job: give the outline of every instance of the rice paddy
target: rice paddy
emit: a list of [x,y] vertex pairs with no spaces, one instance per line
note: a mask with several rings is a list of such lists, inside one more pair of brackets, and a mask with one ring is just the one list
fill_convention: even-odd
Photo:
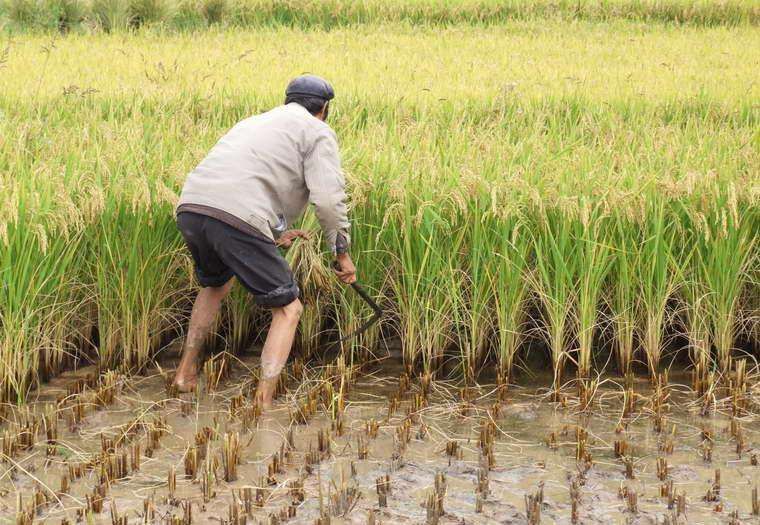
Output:
[[[3,464],[0,515],[19,524],[39,520],[186,523],[330,522],[596,522],[739,523],[756,514],[757,359],[760,337],[760,213],[760,69],[758,11],[753,2],[490,2],[259,2],[180,5],[155,3],[156,13],[137,17],[134,2],[112,2],[111,19],[101,16],[106,3],[65,3],[79,14],[62,20],[50,3],[14,1],[0,7],[0,338]],[[386,310],[381,323],[344,345],[334,343],[372,314],[333,278],[318,235],[288,251],[306,306],[281,394],[273,414],[260,414],[250,395],[267,315],[236,285],[218,320],[198,393],[182,397],[164,389],[182,339],[196,285],[172,212],[185,175],[235,121],[280,104],[286,81],[305,71],[323,75],[337,87],[329,122],[339,137],[350,198],[354,256],[361,280]],[[308,213],[300,227],[317,231],[316,219]]]
[[101,523],[348,523],[663,523],[738,523],[758,516],[757,475],[757,386],[737,375],[735,391],[722,391],[707,413],[684,376],[660,375],[654,385],[646,380],[604,381],[596,383],[590,396],[568,396],[555,406],[541,380],[504,391],[492,382],[493,376],[473,387],[460,387],[457,382],[409,376],[397,363],[397,348],[384,348],[390,360],[352,368],[342,359],[311,368],[298,358],[287,368],[274,411],[264,414],[253,400],[257,361],[250,355],[239,358],[223,353],[207,362],[206,380],[195,394],[179,398],[166,389],[170,376],[160,371],[134,378],[111,372],[98,377],[95,367],[66,373],[46,384],[29,405],[4,410],[2,511],[8,522]]

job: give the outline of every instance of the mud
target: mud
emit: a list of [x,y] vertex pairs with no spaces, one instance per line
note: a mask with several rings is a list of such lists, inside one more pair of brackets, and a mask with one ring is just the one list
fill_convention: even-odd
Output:
[[[578,488],[576,523],[730,523],[732,511],[743,522],[753,521],[751,497],[760,469],[752,464],[760,426],[749,410],[733,420],[726,410],[712,409],[705,416],[684,383],[672,379],[657,431],[648,382],[636,382],[637,404],[631,415],[623,418],[624,388],[613,380],[602,383],[588,409],[581,412],[570,391],[565,403],[552,403],[541,386],[511,386],[504,400],[498,403],[494,385],[479,385],[462,400],[461,386],[448,381],[433,381],[426,404],[413,400],[422,387],[414,378],[393,414],[389,414],[389,397],[397,393],[400,370],[386,365],[363,369],[343,400],[342,434],[330,414],[340,412],[340,396],[318,400],[316,414],[305,424],[291,423],[294,407],[319,380],[319,370],[311,370],[290,378],[273,411],[256,418],[251,402],[256,357],[246,357],[234,363],[230,377],[221,380],[215,391],[179,398],[166,394],[165,377],[158,370],[140,377],[115,376],[110,402],[95,398],[96,385],[72,395],[71,385],[95,371],[86,369],[64,375],[47,384],[24,409],[5,408],[3,441],[10,444],[22,430],[21,421],[38,419],[34,442],[26,449],[4,447],[0,485],[0,522],[19,523],[19,500],[39,524],[84,521],[99,523],[181,523],[189,508],[194,523],[313,523],[319,518],[338,523],[377,523],[433,523],[424,504],[433,492],[436,474],[446,474],[440,523],[527,523],[527,498],[543,488],[543,501],[538,504],[541,523],[572,523],[571,483]],[[224,481],[223,453],[224,435],[239,435],[240,449],[236,481]],[[207,427],[208,469],[200,459],[196,475],[185,476],[185,457]],[[494,421],[491,469],[479,443],[479,431],[488,420]],[[671,480],[674,494],[686,494],[685,515],[679,515],[660,491]],[[105,486],[101,512],[86,512],[87,498],[98,485]],[[57,437],[46,438],[45,407],[56,407]],[[625,442],[633,478],[627,477],[623,458],[615,457],[615,442]],[[379,507],[377,480],[389,476],[387,507]],[[61,493],[61,481],[74,465],[83,465],[80,479],[70,479],[67,491]],[[111,472],[102,465],[110,458],[126,457],[125,468]],[[488,491],[477,496],[478,477],[486,474]],[[586,429],[585,448],[580,452],[578,428]],[[372,419],[379,423],[376,438],[366,428]],[[667,474],[658,473],[657,458],[667,461]],[[132,456],[139,445],[139,468],[134,468]],[[283,464],[269,473],[274,454]],[[303,482],[303,502],[292,487]],[[630,509],[630,493],[635,493],[636,510]],[[720,469],[720,487],[715,490],[716,469]],[[88,400],[74,410],[76,397]],[[173,467],[177,483],[169,479]],[[246,504],[246,487],[252,495]],[[79,420],[70,413],[83,412]]]

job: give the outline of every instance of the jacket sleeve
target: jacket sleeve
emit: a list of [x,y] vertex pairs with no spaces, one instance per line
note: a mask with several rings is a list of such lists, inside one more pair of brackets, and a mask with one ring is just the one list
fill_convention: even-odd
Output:
[[333,131],[328,128],[319,131],[313,146],[304,159],[304,172],[305,182],[309,192],[309,202],[314,205],[317,218],[321,226],[328,247],[334,254],[336,251],[336,240],[339,232],[344,239],[346,248],[350,243],[349,229],[350,225],[347,215],[345,184],[344,176],[341,170],[337,140]]

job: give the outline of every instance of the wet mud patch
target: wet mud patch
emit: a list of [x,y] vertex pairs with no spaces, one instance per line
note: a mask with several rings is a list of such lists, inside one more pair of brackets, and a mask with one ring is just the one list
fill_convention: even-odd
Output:
[[113,373],[96,376],[93,369],[65,375],[47,384],[28,405],[3,409],[0,518],[5,523],[273,523],[525,523],[654,523],[718,523],[753,519],[752,493],[759,470],[755,448],[760,425],[750,409],[737,414],[718,404],[706,413],[682,384],[669,384],[667,403],[658,406],[656,390],[637,384],[639,403],[626,413],[624,392],[613,386],[598,389],[594,404],[582,411],[570,393],[561,403],[550,402],[541,385],[513,387],[499,400],[493,384],[464,388],[457,383],[409,377],[390,367],[352,369],[339,363],[316,369],[297,363],[290,365],[274,410],[263,415],[253,401],[255,358],[231,359],[205,367],[214,380],[203,379],[199,393],[178,397],[166,390],[166,377],[158,370],[145,377],[127,377]]

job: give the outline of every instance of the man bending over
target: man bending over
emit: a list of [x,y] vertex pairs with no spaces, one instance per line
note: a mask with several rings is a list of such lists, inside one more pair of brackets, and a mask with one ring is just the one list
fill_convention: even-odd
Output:
[[326,80],[306,74],[291,81],[286,90],[285,104],[265,113],[242,120],[218,141],[207,156],[189,175],[184,185],[177,210],[177,223],[194,261],[196,275],[201,287],[194,304],[186,340],[174,383],[181,392],[191,391],[196,387],[200,352],[223,300],[231,288],[233,275],[252,294],[255,303],[272,310],[272,320],[261,355],[261,376],[256,396],[263,408],[270,408],[279,375],[288,358],[302,310],[298,289],[291,270],[277,248],[288,248],[297,237],[308,238],[304,231],[287,229],[300,218],[308,202],[313,204],[327,243],[338,263],[336,273],[342,282],[349,284],[356,280],[356,269],[347,251],[350,242],[344,178],[341,171],[336,135],[326,123],[330,101],[334,98],[334,90]]

